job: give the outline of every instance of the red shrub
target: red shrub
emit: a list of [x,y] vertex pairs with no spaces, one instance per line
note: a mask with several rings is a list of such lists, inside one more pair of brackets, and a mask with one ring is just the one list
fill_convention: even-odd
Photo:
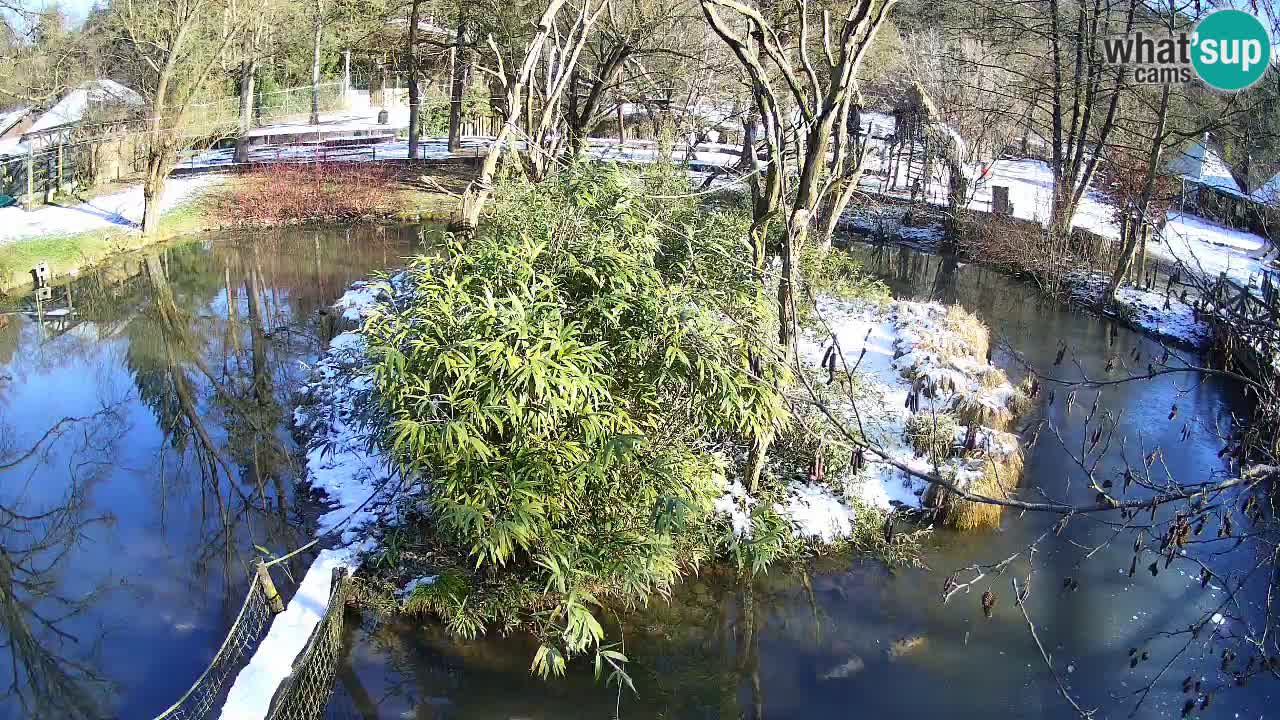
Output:
[[325,219],[350,219],[385,214],[396,209],[395,197],[401,188],[396,167],[388,164],[368,163],[282,163],[266,165],[249,170],[242,175],[242,181],[217,199],[218,210],[224,220],[234,224],[276,224]]

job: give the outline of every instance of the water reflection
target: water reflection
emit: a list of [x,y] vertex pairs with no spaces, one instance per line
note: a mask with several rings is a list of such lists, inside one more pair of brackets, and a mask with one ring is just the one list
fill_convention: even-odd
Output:
[[[747,582],[711,572],[682,584],[670,604],[660,602],[619,619],[639,695],[597,685],[584,665],[561,681],[542,683],[527,672],[534,645],[524,636],[456,642],[430,622],[356,630],[333,717],[493,718],[636,717],[692,718],[995,717],[1073,718],[1075,713],[1059,694],[1013,600],[1010,575],[1026,576],[1025,551],[1057,518],[1008,513],[999,532],[959,535],[938,531],[924,560],[930,570],[893,570],[848,556],[825,557],[803,572],[779,570]],[[1079,518],[1038,548],[1027,608],[1045,645],[1074,694],[1105,717],[1127,717],[1149,685],[1152,689],[1136,717],[1177,717],[1186,698],[1180,684],[1191,673],[1220,692],[1213,701],[1216,711],[1258,718],[1270,705],[1274,683],[1260,681],[1239,689],[1215,660],[1232,625],[1215,626],[1189,644],[1188,625],[1231,602],[1222,588],[1201,590],[1197,572],[1181,561],[1154,578],[1144,572],[1129,577],[1132,535],[1107,546],[1116,529],[1100,519]],[[1017,376],[1022,362],[1039,369],[1098,376],[1112,356],[1157,353],[1160,346],[1106,320],[1061,306],[1029,286],[987,269],[903,248],[859,246],[850,249],[902,297],[958,302],[979,315],[1003,341],[993,359]],[[1103,389],[1098,404],[1112,412],[1118,441],[1099,460],[1098,477],[1113,477],[1157,446],[1165,463],[1187,478],[1211,478],[1227,471],[1218,454],[1222,429],[1241,405],[1235,390],[1219,382],[1167,377]],[[1023,493],[1079,501],[1094,498],[1070,456],[1084,441],[1081,419],[1093,396],[1068,408],[1062,398],[1027,421],[1043,430],[1027,458]],[[943,605],[940,594],[947,574],[975,563],[992,563],[1022,552],[1003,575],[993,575]],[[1222,568],[1246,583],[1238,614],[1256,617],[1267,579],[1249,575],[1257,556],[1247,547]],[[1079,365],[1053,368],[1060,342],[1069,345]],[[991,619],[984,618],[978,598],[988,588],[999,598]],[[1131,668],[1129,650],[1149,651],[1151,660]],[[1176,422],[1166,417],[1174,401],[1182,410]],[[1067,576],[1080,584],[1079,592],[1062,588]]]
[[[420,246],[418,230],[365,228],[330,231],[293,230],[208,237],[120,259],[55,288],[47,301],[18,297],[0,315],[0,606],[0,664],[16,673],[0,703],[0,718],[151,717],[177,698],[205,667],[242,602],[249,565],[261,548],[280,554],[310,539],[308,499],[293,493],[298,470],[287,408],[335,328],[322,311],[354,280],[393,266]],[[310,558],[298,556],[289,569],[298,578]]]

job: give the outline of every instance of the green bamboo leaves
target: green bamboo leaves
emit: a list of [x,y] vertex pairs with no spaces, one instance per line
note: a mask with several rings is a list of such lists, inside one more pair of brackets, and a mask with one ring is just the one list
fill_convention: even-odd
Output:
[[[600,671],[610,667],[620,683],[625,656],[602,647],[604,632],[595,615],[603,603],[637,604],[669,591],[675,580],[714,548],[708,529],[713,500],[722,492],[723,459],[712,451],[784,422],[786,405],[774,386],[748,373],[747,347],[769,357],[772,322],[741,245],[748,222],[739,212],[708,212],[687,201],[653,200],[654,178],[609,168],[582,166],[544,183],[502,186],[493,214],[465,246],[453,244],[445,257],[418,259],[407,273],[407,291],[393,308],[371,318],[366,327],[378,395],[389,420],[385,440],[405,473],[423,483],[431,515],[430,531],[465,558],[475,577],[455,595],[436,597],[429,607],[461,612],[477,589],[507,582],[542,588],[536,600],[514,592],[510,598],[528,601],[524,618],[544,640],[531,669],[543,675],[562,673],[568,658],[594,650]],[[769,365],[771,378],[785,373]]]

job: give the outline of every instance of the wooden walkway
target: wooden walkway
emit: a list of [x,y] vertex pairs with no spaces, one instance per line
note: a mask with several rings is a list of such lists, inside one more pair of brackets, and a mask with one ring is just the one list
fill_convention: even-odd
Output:
[[1264,274],[1261,287],[1256,290],[1242,286],[1226,277],[1225,272],[1214,282],[1205,300],[1203,312],[1214,333],[1215,347],[1221,351],[1228,368],[1240,371],[1260,381],[1273,379],[1280,368],[1280,294],[1270,274]]

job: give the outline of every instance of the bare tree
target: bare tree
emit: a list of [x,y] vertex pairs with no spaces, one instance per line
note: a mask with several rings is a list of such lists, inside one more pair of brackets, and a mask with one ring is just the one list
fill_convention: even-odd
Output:
[[405,61],[409,73],[408,82],[409,110],[409,134],[408,157],[417,160],[419,153],[420,115],[420,96],[417,46],[419,27],[419,12],[421,0],[410,0],[410,8]]
[[457,12],[458,17],[451,52],[450,79],[450,100],[448,134],[448,152],[458,152],[461,147],[461,134],[465,97],[471,81],[471,49],[468,40],[469,27],[466,14],[460,3]]
[[154,235],[158,219],[159,203],[168,175],[188,137],[194,101],[204,93],[212,74],[246,25],[247,10],[242,0],[160,0],[156,2],[126,2],[113,6],[117,25],[128,46],[129,60],[137,69],[137,76],[146,83],[143,88],[149,99],[147,148],[143,186],[144,210],[142,229],[144,235]]
[[[513,137],[523,137],[526,143],[526,156],[537,155],[538,159],[530,161],[531,172],[537,172],[554,154],[542,142],[557,142],[551,135],[559,118],[558,108],[567,80],[592,24],[599,17],[602,5],[588,11],[589,3],[576,13],[568,38],[559,38],[554,59],[543,57],[548,38],[556,27],[558,15],[565,0],[551,0],[539,20],[533,35],[523,43],[521,65],[508,67],[498,46],[491,35],[488,42],[496,64],[495,68],[476,67],[491,77],[503,93],[500,103],[502,125],[485,156],[479,175],[464,192],[456,228],[465,234],[474,231],[484,206],[493,190],[493,181],[499,162]],[[548,69],[537,91],[529,91],[536,67],[545,62]],[[530,98],[531,92],[536,92],[545,106],[537,113]],[[519,126],[523,117],[525,128]]]
[[315,0],[312,15],[314,42],[311,69],[311,109],[309,123],[317,126],[320,122],[320,87],[321,65],[321,51],[323,30],[325,19],[323,0]]

